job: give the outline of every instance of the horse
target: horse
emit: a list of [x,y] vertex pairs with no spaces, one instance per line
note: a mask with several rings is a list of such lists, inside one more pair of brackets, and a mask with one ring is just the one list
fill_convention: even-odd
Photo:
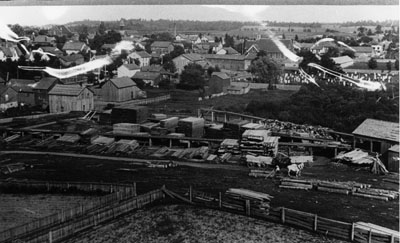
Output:
[[287,165],[288,173],[289,178],[290,176],[290,172],[295,172],[296,177],[297,177],[301,175],[301,171],[304,167],[304,163],[299,163],[301,164],[292,164],[288,166]]

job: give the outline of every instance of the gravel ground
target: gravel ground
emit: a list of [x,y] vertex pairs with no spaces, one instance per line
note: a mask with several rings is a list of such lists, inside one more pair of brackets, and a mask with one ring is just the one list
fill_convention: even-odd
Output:
[[121,242],[156,242],[160,243],[167,242],[171,243],[214,242],[287,242],[289,243],[316,242],[340,243],[345,241],[333,239],[311,234],[305,231],[283,226],[276,224],[239,215],[202,208],[197,208],[184,205],[170,205],[166,206],[158,206],[150,208],[146,210],[141,210],[123,217],[99,227],[91,231],[82,233],[66,242],[71,243],[84,243],[88,242],[92,243]]

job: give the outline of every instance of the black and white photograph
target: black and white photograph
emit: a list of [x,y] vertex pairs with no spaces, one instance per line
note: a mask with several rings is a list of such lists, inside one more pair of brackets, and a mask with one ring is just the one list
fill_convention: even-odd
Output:
[[399,92],[399,34],[400,4],[398,0],[253,0],[194,1],[118,0],[0,0],[0,243],[305,243],[400,243],[399,175],[400,153]]

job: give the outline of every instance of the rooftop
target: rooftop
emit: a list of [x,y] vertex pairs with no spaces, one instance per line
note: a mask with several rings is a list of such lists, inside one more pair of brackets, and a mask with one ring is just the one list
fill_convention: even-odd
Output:
[[212,76],[216,76],[222,79],[230,79],[230,78],[226,73],[222,72],[214,72],[213,71]]
[[134,86],[136,86],[136,83],[131,79],[127,77],[122,77],[118,78],[115,78],[110,80],[116,87],[120,89],[120,88],[124,88]]
[[377,139],[386,140],[394,142],[399,143],[399,134],[400,130],[399,127],[399,123],[379,120],[371,119],[368,118],[356,128],[353,132],[354,135],[356,135],[373,138]]
[[75,85],[63,85],[57,84],[50,90],[49,95],[53,95],[72,96],[77,96],[86,88],[85,86]]
[[63,47],[62,49],[65,50],[76,50],[78,51],[82,49],[85,44],[86,43],[80,42],[73,42],[69,41],[71,42],[66,42]]
[[43,78],[36,83],[32,85],[33,90],[34,89],[47,90],[56,82],[57,82],[57,78],[51,77],[46,77],[44,78]]

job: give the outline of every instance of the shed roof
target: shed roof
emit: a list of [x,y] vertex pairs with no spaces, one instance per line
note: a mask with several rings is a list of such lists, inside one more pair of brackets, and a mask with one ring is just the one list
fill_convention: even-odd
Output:
[[335,57],[331,59],[335,62],[335,63],[340,65],[341,64],[352,62],[351,63],[353,62],[353,59],[348,56],[338,56],[340,57]]
[[115,78],[110,80],[110,82],[111,82],[119,89],[134,86],[136,86],[136,83],[131,79],[127,77],[121,77],[119,78]]
[[123,64],[122,66],[126,67],[128,70],[136,70],[140,69],[140,67],[134,63],[130,63],[132,64]]
[[151,47],[158,48],[168,48],[172,43],[168,41],[156,41],[152,43],[151,46]]
[[400,133],[399,125],[398,123],[379,120],[371,119],[368,118],[356,128],[353,132],[354,135],[357,135],[372,138],[383,140],[393,141],[394,142],[399,143],[399,131]]
[[149,58],[152,56],[145,51],[137,51],[139,52],[135,52],[142,58]]
[[57,78],[51,77],[46,77],[41,79],[36,83],[32,85],[33,90],[34,89],[43,90],[48,90],[56,81],[57,83]]
[[160,77],[160,73],[154,72],[150,72],[144,71],[146,72],[140,71],[138,72],[136,72],[132,78],[135,79],[150,80],[154,80]]
[[[247,41],[245,45],[246,50],[250,48],[253,44],[259,51],[262,50],[263,50],[268,53],[278,53],[282,52],[280,50],[272,40],[270,39],[263,38],[256,41]],[[291,40],[281,39],[283,40],[279,40],[289,49],[292,49],[292,44]]]
[[78,50],[78,51],[82,49],[85,44],[86,43],[80,42],[66,42],[63,47],[62,49],[65,50]]
[[230,78],[226,73],[222,72],[214,72],[213,71],[212,76],[216,76],[222,79],[230,79]]
[[61,57],[59,58],[66,62],[74,62],[80,59],[84,59],[84,57],[80,54],[75,54],[71,55],[59,56]]
[[[53,95],[70,96],[77,96],[86,88],[85,86],[75,85],[63,85],[57,84],[50,90],[49,95]],[[90,90],[89,88],[88,90]]]
[[186,54],[182,54],[181,56],[189,60],[189,61],[196,62],[194,61],[204,60],[204,57],[202,55],[195,53],[188,53]]
[[396,145],[395,145],[389,148],[388,150],[392,152],[399,153],[400,153],[400,148],[398,144]]
[[22,79],[11,79],[10,81],[9,79],[10,85],[11,87],[17,91],[28,92],[34,92],[32,91],[32,87],[35,83],[35,81],[34,80]]

